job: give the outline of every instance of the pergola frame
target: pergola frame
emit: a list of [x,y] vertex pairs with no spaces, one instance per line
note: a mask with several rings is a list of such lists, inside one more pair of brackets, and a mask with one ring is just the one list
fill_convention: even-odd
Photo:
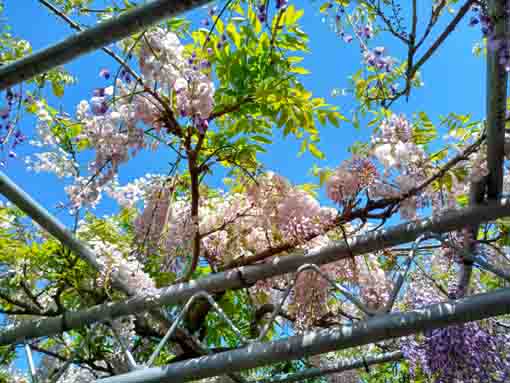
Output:
[[[249,287],[259,280],[295,271],[304,264],[320,265],[411,241],[426,233],[443,233],[510,215],[510,203],[500,200],[503,181],[504,131],[506,120],[506,93],[507,75],[498,63],[497,53],[489,50],[487,78],[487,146],[489,175],[485,186],[477,185],[479,198],[471,199],[474,206],[422,221],[407,223],[358,237],[316,252],[287,256],[268,264],[243,267],[212,275],[208,277],[158,290],[155,294],[138,295],[126,287],[122,275],[115,276],[115,285],[132,297],[123,302],[106,304],[57,317],[28,322],[17,327],[0,332],[0,345],[19,343],[42,336],[48,336],[96,322],[109,320],[136,312],[153,310],[163,305],[183,303],[198,292],[215,292]],[[243,348],[176,363],[165,367],[154,367],[100,380],[105,383],[184,381],[204,377],[220,375],[226,371],[239,371],[282,360],[293,359],[404,336],[421,331],[510,313],[510,289],[501,289],[496,291],[447,302],[408,312],[377,315],[349,326],[313,332],[267,343],[254,343]],[[73,59],[126,37],[164,19],[207,3],[203,0],[155,0],[147,4],[78,34],[44,50],[0,68],[0,91]],[[97,269],[101,268],[94,253],[2,173],[0,177],[0,192],[13,202],[64,244]],[[282,383],[403,358],[401,353],[392,353],[343,363],[335,367],[311,369],[284,377],[259,382]],[[507,18],[501,18],[495,27],[495,38],[507,35]],[[508,274],[479,259],[475,263],[508,280]],[[489,13],[501,12],[503,3],[497,0],[489,0]],[[486,194],[490,202],[479,204]],[[241,381],[237,375],[230,375],[234,380]],[[30,349],[27,344],[27,354],[31,360]],[[33,362],[29,369],[34,373]]]
[[[510,201],[504,200],[480,206],[475,206],[419,221],[406,223],[355,237],[347,241],[340,241],[331,246],[304,254],[288,255],[265,264],[245,266],[214,274],[200,279],[174,285],[141,295],[134,296],[125,301],[105,304],[55,317],[31,321],[12,329],[0,331],[0,345],[16,343],[43,336],[54,335],[75,328],[132,314],[151,310],[160,306],[184,303],[195,294],[201,291],[216,293],[231,289],[238,289],[250,287],[260,280],[294,272],[304,264],[322,265],[385,248],[396,246],[413,241],[422,234],[433,233],[445,233],[471,225],[489,221],[510,215]],[[0,192],[13,202],[64,244],[85,260],[95,259],[94,252],[65,229],[59,230],[53,228],[64,228],[64,225],[46,211],[21,190],[4,174],[0,172]]]

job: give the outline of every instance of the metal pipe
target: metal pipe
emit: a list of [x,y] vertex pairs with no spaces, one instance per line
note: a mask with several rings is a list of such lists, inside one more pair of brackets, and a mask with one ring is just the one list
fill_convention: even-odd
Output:
[[110,327],[115,338],[119,344],[126,358],[129,370],[133,370],[139,367],[130,350],[129,349],[128,345],[124,342],[124,339],[120,336],[113,323],[111,323]]
[[216,376],[228,371],[238,371],[267,365],[277,362],[370,344],[376,342],[407,336],[419,332],[510,313],[510,288],[505,288],[493,292],[476,295],[456,301],[440,303],[403,313],[391,313],[356,322],[351,326],[344,326],[310,332],[280,340],[264,343],[255,343],[242,348],[180,362],[160,367],[155,367],[97,380],[96,383],[177,383]]
[[211,0],[154,0],[142,6],[137,7],[115,18],[100,23],[94,27],[71,36],[58,43],[7,65],[0,67],[0,90],[3,90],[21,82],[43,73],[53,68],[66,63],[80,56],[104,47],[110,44],[127,37],[165,19],[176,16],[197,7],[207,4]]
[[[412,241],[420,235],[426,233],[440,233],[450,231],[481,222],[485,222],[510,215],[510,203],[504,199],[501,203],[493,202],[486,205],[475,206],[422,220],[406,223],[355,237],[347,241],[339,241],[332,245],[303,255],[290,255],[275,258],[268,263],[242,267],[210,275],[201,279],[174,285],[130,298],[124,301],[99,305],[80,311],[68,312],[60,316],[24,322],[16,327],[0,331],[0,345],[4,345],[23,342],[24,340],[53,335],[100,321],[111,320],[118,317],[144,312],[165,305],[171,305],[185,302],[193,295],[201,290],[212,293],[252,286],[257,281],[296,271],[301,265],[309,263],[320,265],[348,258],[352,256],[371,252],[384,247],[391,247]],[[65,238],[59,238],[64,242]]]
[[25,344],[24,346],[27,360],[27,363],[29,368],[29,372],[31,380],[32,383],[37,383],[37,374],[35,366],[33,359],[32,352],[29,344]]
[[17,185],[4,173],[0,171],[0,193],[3,195],[28,215],[48,232],[58,239],[70,249],[98,270],[102,267],[97,261],[96,257],[93,252],[80,241],[59,221],[53,216],[43,207],[29,195]]
[[[504,67],[500,62],[498,49],[490,46],[487,50],[487,94],[486,99],[487,121],[487,162],[489,172],[488,177],[488,199],[498,199],[502,191],[505,132],[506,117],[507,85],[508,76]],[[493,22],[494,28],[492,36],[488,37],[494,41],[502,41],[506,38],[508,30],[507,22],[508,18],[505,9],[507,2],[500,0],[488,0],[488,7],[489,16]]]
[[402,352],[398,351],[376,356],[368,356],[364,358],[349,359],[343,360],[332,365],[328,365],[323,367],[307,369],[296,373],[281,375],[268,379],[263,379],[247,382],[250,383],[283,383],[300,382],[304,380],[347,371],[360,368],[365,368],[372,365],[390,362],[399,360],[403,358]]
[[408,256],[399,272],[396,280],[391,294],[383,310],[385,312],[390,312],[395,302],[402,287],[406,277],[408,273],[416,255],[416,251],[420,243],[431,238],[431,235],[431,234],[426,233],[421,235],[417,238],[413,244]]
[[[474,244],[478,237],[480,224],[475,224],[465,230],[464,235],[472,238],[465,238],[465,242],[464,247],[460,250],[465,256],[460,265],[457,277],[457,289],[456,293],[458,298],[468,295],[469,287],[472,275],[472,263],[467,258],[475,254],[475,248]],[[470,184],[469,199],[470,206],[474,206],[482,204],[485,200],[485,196],[487,187],[488,177],[483,177],[482,179]]]

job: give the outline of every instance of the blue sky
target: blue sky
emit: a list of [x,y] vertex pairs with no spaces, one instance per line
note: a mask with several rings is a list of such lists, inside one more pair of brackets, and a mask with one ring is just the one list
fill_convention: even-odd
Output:
[[[426,111],[434,121],[438,121],[438,117],[452,111],[459,113],[471,113],[480,119],[484,112],[485,75],[483,59],[474,57],[471,52],[472,45],[481,36],[477,28],[470,28],[465,21],[428,62],[422,70],[425,87],[414,91],[408,102],[402,99],[393,106],[394,111],[410,114],[422,110]],[[358,44],[346,44],[332,32],[319,13],[320,2],[300,0],[290,2],[306,11],[301,21],[303,30],[309,34],[311,51],[302,64],[313,73],[303,77],[304,84],[316,96],[324,97],[331,103],[337,105],[343,114],[350,116],[355,101],[349,96],[331,97],[331,91],[335,88],[345,88],[349,85],[348,77],[359,68],[361,58]],[[329,125],[322,129],[320,147],[326,155],[326,160],[318,161],[309,154],[297,158],[299,143],[293,138],[277,138],[275,143],[262,158],[267,168],[282,174],[296,183],[313,182],[308,170],[315,163],[321,166],[335,166],[348,156],[347,147],[357,140],[366,140],[371,129],[363,126],[358,131],[346,122],[339,129]],[[22,2],[6,0],[6,15],[15,35],[30,41],[35,51],[73,34],[67,25],[47,11],[35,1]],[[99,70],[105,66],[114,69],[118,67],[102,50],[79,58],[64,67],[78,77],[78,84],[68,88],[63,99],[56,99],[50,96],[54,106],[60,107],[67,112],[74,113],[75,106],[80,100],[89,98],[94,88],[107,85],[98,75]],[[13,179],[52,211],[58,213],[54,208],[57,202],[65,199],[62,182],[52,175],[28,173],[21,162],[11,161],[6,171]],[[138,160],[121,168],[121,181],[127,181],[149,172],[165,171],[166,160],[142,155]],[[384,45],[389,55],[399,58],[405,57],[402,44],[383,37],[376,45]],[[22,126],[26,133],[33,131],[34,119],[26,119]],[[191,13],[192,20],[198,20],[207,13],[203,8]],[[112,208],[107,202],[98,212],[106,212]],[[418,15],[428,18],[428,10],[425,6]],[[60,212],[58,216],[68,222],[67,213]],[[19,154],[31,151],[30,147],[24,147]],[[428,38],[437,37],[437,32]],[[428,47],[426,43],[421,52]]]
[[[485,77],[484,60],[473,56],[471,52],[472,45],[481,36],[476,28],[469,28],[465,21],[428,62],[422,70],[425,87],[414,91],[409,101],[401,100],[393,107],[394,111],[410,114],[421,110],[426,111],[436,123],[439,116],[452,111],[459,113],[471,113],[477,118],[483,118],[485,105]],[[305,9],[305,14],[301,21],[303,30],[310,35],[311,54],[306,56],[303,66],[311,70],[311,74],[303,78],[304,85],[317,96],[324,97],[331,103],[337,105],[342,113],[349,117],[354,104],[349,96],[331,97],[332,88],[347,88],[348,76],[358,69],[361,58],[357,43],[346,44],[331,31],[318,12],[320,4],[316,2],[291,0],[292,4]],[[263,158],[266,167],[284,175],[295,183],[314,182],[308,171],[314,163],[320,166],[335,166],[348,156],[347,147],[357,140],[366,140],[370,132],[369,128],[363,126],[357,130],[345,122],[339,129],[327,125],[322,131],[320,147],[326,155],[326,160],[319,162],[308,154],[298,158],[299,143],[292,138],[284,140],[279,137]],[[6,15],[14,35],[29,40],[36,51],[73,34],[67,25],[50,14],[35,1],[6,0]],[[71,72],[78,77],[79,83],[67,89],[64,98],[59,100],[49,96],[56,106],[70,113],[74,113],[75,105],[83,99],[88,99],[93,89],[107,85],[97,74],[102,67],[116,68],[115,62],[101,51],[80,58],[65,66]],[[6,170],[7,174],[29,193],[66,223],[71,222],[66,212],[58,212],[55,208],[56,203],[65,199],[62,182],[53,175],[28,173],[20,161],[11,161]],[[167,163],[160,156],[155,162],[153,157],[141,156],[138,160],[121,169],[121,181],[129,181],[148,172],[164,171]],[[385,46],[389,55],[399,58],[405,57],[402,45],[385,39],[377,43]],[[22,122],[25,135],[33,131],[34,120],[29,118]],[[193,19],[197,20],[207,13],[204,8],[193,13]],[[98,212],[111,212],[111,204],[105,204]],[[26,146],[18,151],[20,156],[32,150]],[[428,9],[420,9],[421,15],[428,17]],[[436,31],[429,39],[437,37]]]

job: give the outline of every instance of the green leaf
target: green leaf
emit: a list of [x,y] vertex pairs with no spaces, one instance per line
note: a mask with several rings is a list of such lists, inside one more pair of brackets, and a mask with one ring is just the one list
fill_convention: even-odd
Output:
[[315,157],[319,159],[324,159],[325,157],[325,155],[312,143],[308,143],[308,148],[311,154]]
[[306,150],[307,148],[308,142],[305,138],[301,143],[299,152],[298,153],[298,157],[302,156]]
[[52,90],[54,95],[60,98],[61,97],[64,95],[64,87],[58,82],[54,82],[56,81],[52,82]]
[[269,139],[265,137],[257,135],[253,136],[251,136],[251,138],[252,140],[266,144],[272,144],[272,141]]
[[227,34],[234,43],[238,49],[241,45],[241,38],[234,25],[235,24],[229,23],[226,28],[226,30]]
[[286,58],[288,62],[293,64],[301,62],[304,58],[305,57],[297,56],[291,56]]
[[338,128],[340,125],[338,119],[336,115],[337,114],[336,112],[332,112],[327,114],[328,119],[332,125],[333,123],[333,125]]
[[319,110],[321,111],[317,111],[317,117],[321,125],[325,125],[326,123],[326,115],[325,111]]
[[330,2],[326,2],[322,4],[319,9],[321,13],[325,13],[329,8],[330,10],[331,4]]
[[290,73],[295,73],[305,75],[311,73],[310,71],[304,68],[300,67],[291,67],[289,70]]

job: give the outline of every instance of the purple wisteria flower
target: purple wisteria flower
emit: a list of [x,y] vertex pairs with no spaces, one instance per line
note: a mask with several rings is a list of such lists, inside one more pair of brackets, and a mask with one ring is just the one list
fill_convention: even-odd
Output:
[[104,77],[103,78],[108,80],[109,79],[111,75],[108,69],[104,68],[100,70],[99,75],[100,77]]
[[474,383],[505,382],[510,375],[510,366],[507,347],[509,339],[508,335],[493,335],[476,322],[427,331],[424,335],[422,340],[417,340],[413,337],[403,341],[402,348],[405,357],[409,360],[412,374],[416,373],[418,369],[431,378],[431,382],[438,383],[472,382]]
[[385,70],[387,72],[391,72],[393,67],[394,61],[390,56],[384,56],[384,51],[385,51],[384,47],[377,47],[372,50],[366,50],[363,55],[364,60],[365,64],[369,65],[381,70]]
[[262,3],[257,6],[257,14],[258,20],[262,23],[264,23],[267,19],[266,5],[263,3]]
[[500,15],[493,17],[489,16],[485,6],[477,7],[473,7],[472,10],[477,14],[470,18],[469,25],[474,26],[480,24],[482,34],[487,40],[487,49],[490,51],[497,52],[499,64],[508,72],[510,71],[510,42],[507,36],[503,38],[496,38],[495,31],[495,18],[500,17],[505,17],[507,20],[510,13],[510,1],[506,0],[504,10],[504,15]]
[[276,0],[276,8],[279,9],[285,8],[287,6],[288,0]]

